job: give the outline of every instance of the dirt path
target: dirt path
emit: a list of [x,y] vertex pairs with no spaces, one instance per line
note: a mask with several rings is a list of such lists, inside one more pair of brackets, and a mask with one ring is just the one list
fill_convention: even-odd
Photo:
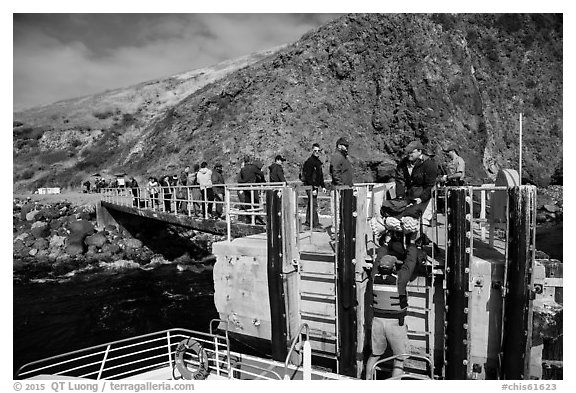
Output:
[[21,194],[15,193],[13,196],[18,199],[25,199],[29,196],[33,201],[37,201],[43,203],[53,203],[64,200],[68,201],[74,205],[81,206],[90,204],[95,205],[102,197],[102,195],[97,193],[86,193],[71,191],[67,191],[60,194],[46,194],[42,195],[38,194]]

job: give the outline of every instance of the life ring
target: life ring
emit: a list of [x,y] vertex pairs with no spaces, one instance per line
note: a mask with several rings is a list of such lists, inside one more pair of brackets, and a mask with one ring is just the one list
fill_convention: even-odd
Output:
[[[209,361],[207,353],[200,343],[191,338],[180,341],[175,352],[175,364],[183,379],[190,380],[201,380],[206,379],[210,372],[209,369]],[[199,366],[197,370],[193,371],[189,369],[184,361],[184,356],[188,351],[192,351],[194,355],[198,358]]]

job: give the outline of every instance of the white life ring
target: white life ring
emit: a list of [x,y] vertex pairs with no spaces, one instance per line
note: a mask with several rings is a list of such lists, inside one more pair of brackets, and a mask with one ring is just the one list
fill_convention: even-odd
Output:
[[[210,372],[209,369],[209,361],[207,353],[200,343],[191,338],[180,341],[175,352],[175,364],[183,379],[190,380],[201,380],[206,379]],[[184,356],[189,350],[198,358],[199,366],[197,370],[189,370],[184,361]]]

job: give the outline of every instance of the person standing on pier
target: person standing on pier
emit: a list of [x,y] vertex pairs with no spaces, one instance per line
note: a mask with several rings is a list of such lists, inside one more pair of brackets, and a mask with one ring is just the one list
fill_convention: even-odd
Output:
[[201,163],[199,172],[198,172],[196,180],[200,186],[200,189],[202,193],[202,201],[203,199],[202,209],[203,217],[206,218],[210,217],[212,214],[212,201],[214,200],[214,196],[212,186],[212,172],[207,166],[209,165],[205,161]]
[[404,150],[406,156],[397,166],[395,177],[397,197],[404,198],[408,200],[412,206],[411,210],[424,219],[431,219],[431,208],[430,211],[430,217],[424,217],[423,213],[428,210],[427,208],[432,195],[432,190],[435,185],[437,174],[437,166],[433,159],[423,154],[424,147],[420,141],[413,141],[408,144]]
[[284,174],[283,168],[281,164],[287,160],[281,155],[277,155],[275,158],[275,162],[269,166],[269,181],[272,183],[278,182],[282,182],[286,183],[286,179]]
[[336,150],[332,156],[330,162],[330,172],[332,179],[332,186],[353,186],[353,173],[352,166],[348,158],[347,159],[349,143],[343,136],[336,141]]
[[465,167],[465,161],[458,155],[458,151],[456,145],[452,145],[447,148],[443,150],[451,158],[451,162],[448,164],[447,171],[448,173],[442,177],[442,181],[448,186],[459,186],[464,185]]
[[160,187],[158,181],[155,177],[151,176],[150,175],[149,180],[147,186],[147,191],[149,198],[149,208],[155,209],[157,208],[155,207],[159,205],[159,189]]
[[202,193],[199,187],[197,187],[199,183],[197,179],[199,170],[200,170],[200,165],[196,163],[193,167],[193,169],[188,175],[187,181],[190,199],[197,202],[191,202],[190,210],[192,210],[194,216],[200,215],[202,210],[202,205],[200,201],[203,199]]
[[216,163],[214,167],[214,171],[212,173],[212,179],[214,199],[215,203],[214,202],[213,215],[216,218],[222,218],[223,206],[225,190],[224,185],[225,181],[222,172],[223,168],[221,163]]
[[[313,189],[307,189],[306,191],[308,198],[306,206],[306,219],[303,225],[308,226],[308,227],[312,224],[313,228],[321,228],[318,216],[318,203],[317,201],[319,188],[325,193],[326,191],[326,187],[324,181],[322,166],[322,162],[319,157],[321,152],[320,146],[317,142],[312,145],[312,154],[304,163],[302,169],[301,176],[304,186],[311,186]],[[310,217],[312,209],[312,222]]]
[[[245,157],[245,165],[241,168],[238,182],[242,184],[265,183],[265,178],[261,168],[260,162],[249,157]],[[255,210],[259,204],[259,191],[255,190],[243,190],[244,201],[246,210]],[[251,219],[248,215],[243,217],[246,223],[251,223]],[[261,218],[257,217],[256,221],[260,223],[263,222]]]

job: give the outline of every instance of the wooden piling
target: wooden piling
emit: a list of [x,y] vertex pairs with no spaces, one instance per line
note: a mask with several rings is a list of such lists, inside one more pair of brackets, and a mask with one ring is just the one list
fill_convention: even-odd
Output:
[[504,309],[503,338],[502,349],[502,379],[530,379],[530,355],[532,337],[532,314],[534,293],[533,284],[533,272],[535,256],[536,195],[536,186],[517,186],[508,190],[509,215],[508,220],[509,225],[508,258],[506,273],[506,291]]
[[338,336],[340,352],[340,356],[338,360],[340,373],[352,377],[356,377],[356,306],[355,261],[356,213],[356,199],[353,189],[342,189],[336,191],[340,196],[340,202],[338,211],[339,217],[338,245],[337,250],[337,277],[338,315]]
[[447,228],[446,295],[445,355],[445,378],[451,380],[460,380],[467,379],[469,355],[469,335],[467,310],[469,306],[468,286],[469,280],[470,254],[470,239],[467,235],[472,230],[471,222],[468,218],[471,214],[470,205],[467,201],[467,188],[458,188],[447,190]]
[[287,327],[286,318],[285,297],[283,279],[283,255],[281,199],[279,191],[266,190],[267,232],[267,260],[268,284],[270,305],[271,327],[271,351],[273,359],[279,361],[285,361],[287,354]]

